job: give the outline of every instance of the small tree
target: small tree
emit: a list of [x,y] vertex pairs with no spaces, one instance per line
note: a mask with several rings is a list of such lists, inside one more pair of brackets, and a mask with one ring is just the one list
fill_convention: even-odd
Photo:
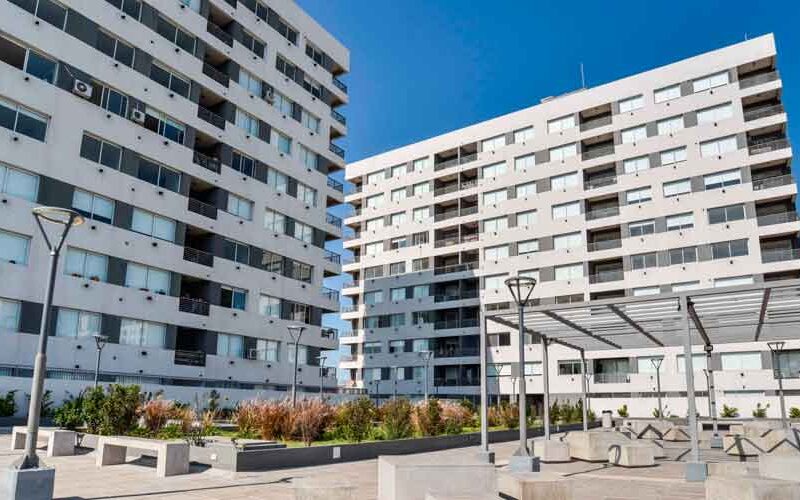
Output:
[[357,399],[349,401],[341,405],[336,413],[336,432],[340,437],[349,441],[360,442],[367,438],[371,433],[374,421],[377,415],[377,411],[372,400],[366,397],[361,397]]
[[0,400],[0,417],[10,417],[15,415],[17,408],[15,397],[17,390],[13,390],[7,392]]
[[431,398],[426,402],[421,402],[415,406],[412,419],[416,431],[419,435],[426,436],[434,436],[442,433],[444,429],[443,430],[442,412],[439,400],[435,398]]
[[559,404],[556,398],[551,405],[549,409],[549,416],[550,424],[556,424],[559,420],[563,418],[564,414],[562,412],[563,407]]
[[757,407],[753,410],[752,414],[754,418],[766,418],[767,416],[767,409],[768,409],[770,405],[768,404],[762,407],[761,403],[757,403]]
[[493,407],[495,408],[499,425],[500,425],[508,429],[514,429],[519,427],[519,410],[518,405],[506,402],[502,402],[499,406]]
[[739,412],[738,408],[734,407],[730,407],[724,404],[722,410],[720,414],[721,418],[734,418],[739,417]]
[[403,398],[387,401],[380,409],[381,420],[382,422],[381,428],[384,434],[385,439],[389,440],[406,438],[412,436],[412,406],[408,399]]
[[300,436],[304,444],[308,447],[316,440],[320,437],[332,419],[333,413],[332,408],[327,403],[320,399],[315,398],[311,399],[305,399],[297,403],[294,412],[294,421],[296,433]]
[[619,417],[623,418],[627,418],[629,415],[627,404],[623,404],[617,411]]
[[440,402],[442,429],[445,433],[454,435],[462,433],[464,428],[472,423],[472,415],[464,406],[450,402]]
[[158,398],[146,401],[140,408],[138,412],[142,419],[144,426],[150,434],[156,435],[167,423],[175,411],[175,406],[173,401]]
[[104,435],[124,435],[135,426],[137,413],[141,397],[139,385],[133,385],[125,386],[123,385],[115,384],[108,387],[108,393],[103,402],[101,409],[102,413],[101,418],[100,432]]
[[75,430],[84,423],[83,408],[83,394],[81,393],[76,397],[70,396],[62,405],[54,411],[54,423],[59,427],[69,430]]
[[98,386],[89,389],[84,392],[82,396],[82,416],[88,433],[96,434],[100,432],[100,428],[103,421],[103,409],[106,396],[104,389]]

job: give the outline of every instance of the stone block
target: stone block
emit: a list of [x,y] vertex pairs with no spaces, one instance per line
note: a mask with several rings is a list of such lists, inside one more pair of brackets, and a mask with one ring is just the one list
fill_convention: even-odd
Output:
[[475,459],[467,459],[445,462],[435,457],[420,455],[409,455],[407,456],[379,456],[378,461],[378,500],[423,500],[426,494],[443,495],[492,495],[497,496],[497,479],[494,464],[480,463]]
[[800,481],[800,455],[791,456],[771,454],[764,454],[759,456],[758,466],[760,475],[766,478],[779,479],[793,481]]
[[539,457],[540,461],[544,463],[559,463],[571,461],[570,450],[569,444],[567,442],[555,440],[541,440],[533,442],[533,454]]
[[744,433],[744,425],[740,424],[730,424],[728,434],[735,435],[743,435]]
[[706,500],[800,500],[800,490],[796,482],[762,478],[746,477],[727,477],[720,476],[708,478],[705,483],[706,489]]
[[[37,435],[38,440],[43,439],[47,439],[47,457],[62,456],[71,456],[75,454],[76,436],[76,432],[72,431],[52,428],[39,428]],[[27,432],[27,428],[23,426],[13,426],[12,431],[11,450],[24,449]]]
[[3,484],[0,484],[0,498],[8,500],[52,500],[54,492],[55,469],[46,467],[34,469],[20,470],[13,468],[9,468],[4,471],[4,479]]
[[708,476],[731,476],[735,477],[740,476],[757,476],[756,472],[752,466],[746,462],[720,462],[716,463],[712,462],[707,464]]
[[498,480],[500,492],[505,498],[510,497],[519,500],[573,500],[573,481],[552,472],[524,473],[500,472]]
[[612,412],[605,409],[602,413],[602,428],[607,429],[609,429],[613,427],[613,423]]
[[96,450],[96,465],[100,467],[125,463],[128,447],[153,452],[157,455],[156,473],[158,477],[165,477],[189,473],[189,459],[190,449],[187,443],[179,441],[165,441],[114,436],[103,436],[99,438]]
[[646,467],[655,465],[653,450],[651,445],[628,444],[622,445],[611,445],[608,451],[608,460],[611,464],[626,467]]
[[617,444],[629,444],[631,441],[621,434],[616,432],[590,431],[587,432],[579,431],[577,432],[571,432],[566,435],[565,440],[569,446],[570,457],[578,459],[588,461],[604,462],[608,460],[608,450],[610,445]]
[[437,494],[429,493],[425,495],[425,500],[497,500],[497,496],[488,495],[484,494],[484,495],[477,494],[473,495],[450,495],[438,493]]
[[311,478],[300,478],[293,480],[294,500],[358,500],[358,497],[355,485],[349,483],[327,479],[322,480]]
[[764,452],[756,443],[742,435],[725,435],[723,438],[723,448],[726,454],[734,456],[756,456]]

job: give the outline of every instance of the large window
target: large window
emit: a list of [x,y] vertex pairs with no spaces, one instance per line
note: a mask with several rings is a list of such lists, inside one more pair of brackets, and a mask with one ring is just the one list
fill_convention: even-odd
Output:
[[626,204],[634,204],[646,202],[652,199],[651,187],[647,187],[630,190],[626,192]]
[[629,232],[631,237],[638,237],[655,233],[655,222],[652,218],[648,220],[632,222],[629,225]]
[[245,310],[247,301],[247,290],[234,287],[223,286],[221,287],[220,302],[220,306],[223,307],[241,310]]
[[709,224],[715,224],[726,223],[734,221],[743,220],[745,217],[744,204],[738,204],[736,205],[732,205],[721,207],[717,207],[708,209]]
[[105,32],[99,29],[97,36],[96,48],[118,62],[126,66],[133,67],[135,51],[132,46]]
[[165,295],[169,293],[170,288],[171,276],[170,272],[163,270],[147,266],[128,262],[127,264],[125,282],[126,287],[139,289],[144,291],[148,291]]
[[241,44],[257,56],[263,58],[265,50],[265,43],[249,32],[243,29],[240,32],[240,36],[239,40]]
[[506,189],[500,189],[498,190],[491,191],[483,194],[483,205],[493,205],[505,201],[508,193]]
[[[238,83],[241,86],[251,94],[257,96],[262,96],[263,88],[263,81],[248,71],[242,68],[239,69]],[[275,98],[273,104],[279,100],[279,96],[283,98],[282,94],[274,93]],[[291,103],[289,103],[289,113],[291,113]]]
[[559,118],[553,119],[548,121],[547,125],[548,129],[548,133],[552,133],[561,132],[575,127],[576,125],[575,115],[568,115]]
[[127,96],[123,93],[110,87],[105,86],[101,86],[100,93],[101,91],[100,107],[123,118],[127,116],[129,100]]
[[160,111],[147,107],[144,127],[164,137],[177,143],[182,144],[184,140],[185,130],[185,125],[173,119]]
[[253,202],[229,193],[228,196],[227,207],[226,211],[231,214],[246,220],[252,220],[253,208]]
[[30,241],[29,237],[5,231],[0,230],[0,261],[23,265],[27,265],[29,251]]
[[421,183],[414,184],[412,188],[414,196],[420,196],[430,192],[431,190],[431,186],[430,182],[423,182]]
[[658,135],[665,135],[672,134],[681,130],[684,128],[684,122],[682,116],[678,116],[676,117],[671,117],[657,122],[657,127]]
[[367,208],[375,208],[379,207],[383,204],[384,200],[384,194],[376,194],[366,198],[366,204]]
[[166,326],[165,324],[133,319],[123,318],[121,322],[119,343],[123,345],[131,345],[144,347],[161,348],[165,348],[166,332]]
[[737,140],[735,136],[731,136],[723,138],[717,139],[700,143],[700,151],[702,157],[719,156],[731,152],[736,151],[738,147],[737,144]]
[[553,236],[553,245],[554,249],[559,250],[578,248],[583,245],[583,238],[581,232],[575,232],[566,234],[559,235]]
[[660,158],[661,164],[665,166],[669,165],[673,165],[677,163],[686,161],[686,147],[682,147],[660,152]]
[[289,177],[281,172],[272,168],[267,168],[267,185],[273,187],[277,192],[282,193],[288,193],[288,189]]
[[243,336],[223,333],[217,333],[217,355],[222,357],[235,358],[245,358],[244,338]]
[[[692,364],[692,372],[699,372],[707,369],[706,354],[692,354],[691,360]],[[678,373],[685,373],[686,369],[686,359],[684,355],[680,354],[676,356],[677,366]]]
[[59,308],[58,311],[55,335],[61,337],[81,338],[90,337],[101,333],[101,315],[98,313],[65,308]]
[[760,352],[732,352],[730,353],[721,353],[721,360],[722,370],[732,371],[762,370],[762,360]]
[[275,362],[279,361],[280,342],[273,340],[257,339],[256,346],[256,360]]
[[583,264],[572,264],[568,265],[559,266],[555,267],[554,272],[556,281],[564,281],[578,279],[583,278]]
[[492,232],[496,233],[504,230],[508,228],[508,218],[506,216],[489,219],[484,220],[484,232]]
[[[390,288],[390,301],[397,302],[406,300],[407,292],[405,287],[400,287],[396,288]],[[365,299],[365,304],[369,304],[368,303]],[[366,293],[365,298],[366,300]]]
[[552,219],[562,218],[566,218],[580,215],[580,202],[576,201],[552,206]]
[[114,144],[92,136],[84,135],[82,141],[80,153],[81,157],[113,169],[119,170],[122,156],[122,148]]
[[273,91],[273,99],[272,103],[273,107],[281,113],[286,116],[291,116],[293,108],[293,101],[283,94],[282,93]]
[[49,119],[47,116],[15,103],[2,98],[0,98],[0,127],[2,127],[43,142],[45,140]]
[[484,256],[485,260],[496,261],[507,258],[509,255],[509,249],[508,245],[498,245],[500,246],[487,247],[484,251]]
[[503,147],[506,145],[505,135],[501,135],[489,139],[483,140],[481,144],[483,152],[494,151]]
[[659,89],[654,91],[654,99],[656,103],[660,103],[675,99],[681,97],[680,84],[675,84],[670,86]]
[[[287,135],[280,132],[272,128],[272,141],[275,145],[279,152],[287,156],[292,156],[292,138]],[[307,159],[308,158],[304,158],[304,164]]]
[[640,126],[622,130],[621,135],[621,139],[623,144],[627,144],[636,142],[644,139],[647,137],[646,126]]
[[0,37],[0,60],[25,72],[34,77],[50,83],[55,83],[58,70],[58,66],[57,62],[36,52],[30,48],[24,47],[4,37]]
[[671,249],[668,252],[670,265],[683,265],[689,263],[697,262],[697,248],[693,246],[690,247],[687,247]]
[[704,181],[705,189],[708,190],[741,184],[741,173],[740,169],[735,169],[704,176]]
[[639,95],[631,97],[619,101],[619,112],[622,113],[633,111],[642,108],[644,105],[644,100],[642,95]]
[[696,79],[692,83],[694,93],[720,86],[725,85],[729,83],[729,75],[727,71],[716,73],[702,78]]
[[539,250],[539,242],[536,238],[532,240],[527,240],[518,242],[517,249],[517,255],[523,255],[538,252]]
[[0,163],[0,192],[15,197],[31,201],[36,201],[38,193],[39,179],[37,175],[18,169]]
[[641,254],[631,255],[631,265],[633,270],[638,270],[656,267],[657,265],[657,255],[654,251],[650,253],[645,253]]
[[426,158],[417,159],[413,161],[413,170],[416,172],[421,172],[426,169],[429,165],[430,164],[430,160],[427,156]]
[[93,280],[106,281],[107,277],[108,257],[104,255],[98,254],[75,248],[70,247],[67,251],[65,261],[64,270],[65,274],[76,277],[80,277]]
[[229,260],[245,264],[249,264],[250,258],[250,246],[231,239],[223,239],[222,247],[223,251],[223,257]]
[[578,174],[575,172],[565,174],[551,177],[551,188],[553,191],[560,190],[566,190],[566,189],[578,186]]
[[733,117],[733,108],[732,103],[729,102],[724,104],[699,110],[697,113],[697,119],[698,123],[709,123],[721,121],[725,119]]
[[318,165],[318,155],[314,152],[302,144],[298,143],[299,158],[301,162],[307,169],[316,170]]
[[258,310],[261,315],[274,318],[281,318],[281,299],[269,295],[261,294],[259,298]]
[[176,230],[176,224],[174,220],[163,217],[135,208],[133,212],[131,226],[131,230],[157,238],[169,241],[174,241]]
[[506,287],[504,283],[508,276],[507,274],[502,274],[500,275],[486,276],[484,279],[484,288],[487,290],[496,290],[505,289]]
[[392,190],[390,197],[392,202],[399,202],[407,198],[407,189],[404,187],[398,189]]
[[5,299],[0,299],[0,332],[15,332],[19,329],[19,325],[21,310],[21,303],[17,301]]
[[678,214],[666,217],[666,223],[667,231],[670,231],[688,229],[694,227],[694,215],[691,211],[686,213]]
[[[364,304],[369,305],[374,305],[379,304],[383,302],[383,290],[375,290],[375,291],[364,292],[363,300]],[[405,297],[405,292],[403,292],[403,300]],[[394,296],[394,292],[392,290],[392,296]],[[404,288],[401,290],[405,290]]]
[[173,92],[188,99],[190,91],[190,82],[186,77],[179,76],[172,71],[156,63],[152,63],[150,71],[150,78],[157,83],[169,89]]
[[534,128],[531,126],[525,128],[514,131],[514,143],[517,144],[524,143],[534,139]]
[[573,157],[577,155],[577,146],[574,142],[563,146],[552,148],[549,151],[551,161],[563,161],[568,158]]
[[535,158],[535,154],[530,154],[515,158],[514,163],[514,167],[516,171],[521,171],[535,166],[536,162]]
[[752,285],[754,281],[752,274],[747,276],[738,276],[722,278],[714,278],[714,287],[716,288],[734,286]]
[[159,13],[156,23],[156,31],[162,36],[187,52],[194,55],[195,42],[195,38],[191,35],[173,24],[161,15]]
[[259,122],[257,118],[237,107],[235,114],[235,124],[250,135],[254,136],[258,136],[259,132]]
[[713,243],[711,246],[713,259],[724,259],[748,255],[748,250],[747,239],[742,239],[738,240],[734,240],[730,241]]
[[180,185],[181,173],[165,166],[150,160],[140,157],[139,167],[137,173],[137,177],[142,180],[149,183],[166,189],[175,192],[180,192]]
[[624,170],[626,174],[636,173],[650,169],[650,164],[648,155],[640,157],[629,159],[624,160],[623,164]]
[[[252,176],[254,171],[255,165],[255,160],[252,158],[238,151],[234,150],[232,154],[232,159],[231,168],[243,174],[248,176]],[[270,169],[271,172],[275,170]]]
[[35,15],[39,18],[58,28],[63,30],[65,26],[67,15],[67,8],[52,0],[16,0],[14,3]]
[[264,223],[264,227],[269,230],[276,233],[283,234],[285,233],[286,225],[286,219],[285,215],[275,211],[267,209],[265,210]]
[[486,166],[481,169],[482,175],[483,178],[496,177],[505,174],[507,171],[507,166],[506,162],[501,162]]
[[579,360],[560,360],[557,362],[558,370],[558,375],[580,375],[582,372],[582,362]]
[[664,197],[671,197],[689,193],[691,192],[691,183],[690,179],[684,179],[665,183],[663,185],[663,193]]
[[530,211],[521,212],[517,213],[517,227],[529,227],[535,225],[537,221],[537,210],[528,210]]

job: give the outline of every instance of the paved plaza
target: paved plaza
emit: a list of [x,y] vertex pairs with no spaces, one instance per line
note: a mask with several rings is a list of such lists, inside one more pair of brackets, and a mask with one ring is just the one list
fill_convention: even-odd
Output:
[[[194,466],[190,474],[162,479],[155,478],[155,461],[129,456],[127,464],[96,469],[93,454],[85,450],[80,456],[51,458],[47,461],[57,469],[55,497],[62,500],[141,499],[151,500],[168,499],[228,499],[232,500],[257,499],[293,499],[293,482],[303,478],[312,478],[321,482],[331,481],[351,483],[358,488],[358,499],[376,499],[377,485],[377,461],[373,460],[326,466],[290,469],[265,472],[235,474]],[[659,461],[657,467],[638,469],[627,469],[583,462],[543,465],[543,470],[559,472],[575,481],[575,498],[584,500],[663,499],[705,499],[703,483],[686,483],[683,479],[683,464],[678,461],[688,452],[688,443],[670,443],[666,459]],[[10,450],[10,436],[4,434],[0,439],[0,467],[5,467],[21,454]],[[517,443],[510,442],[493,445],[492,449],[497,453],[497,467],[505,466]],[[432,453],[444,462],[475,453],[476,448],[464,448]],[[727,460],[723,454],[706,457],[711,460]]]

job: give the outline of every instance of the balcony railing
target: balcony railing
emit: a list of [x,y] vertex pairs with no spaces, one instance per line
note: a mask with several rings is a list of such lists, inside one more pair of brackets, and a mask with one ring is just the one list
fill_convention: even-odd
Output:
[[434,380],[434,385],[438,387],[449,387],[472,386],[476,386],[481,382],[477,379],[467,378],[453,378],[435,377]]
[[784,113],[784,108],[782,104],[778,104],[776,105],[764,106],[756,108],[748,109],[744,110],[744,121],[750,121],[767,117],[779,114]]
[[800,259],[800,249],[771,249],[767,250],[762,250],[761,254],[762,256],[762,263],[768,263]]
[[434,196],[439,196],[450,193],[458,191],[460,189],[458,183],[454,183],[443,187],[437,188],[434,191]]
[[332,214],[328,213],[326,215],[326,222],[329,224],[333,225],[333,226],[341,229],[343,225],[343,220],[340,218]]
[[188,210],[199,214],[212,219],[217,219],[217,208],[214,206],[201,201],[190,197],[188,200]]
[[615,281],[619,281],[624,279],[624,272],[621,270],[616,270],[612,271],[603,271],[593,274],[589,276],[589,282],[593,284],[610,282]]
[[617,216],[620,212],[619,207],[608,207],[606,208],[592,210],[586,213],[586,220],[594,220],[607,217]]
[[480,356],[480,349],[476,347],[444,347],[442,348],[438,348],[434,350],[434,356],[437,358],[468,357],[473,356]]
[[347,194],[354,194],[361,193],[363,190],[363,185],[359,184],[352,184],[347,190]]
[[599,177],[588,180],[584,182],[584,189],[589,190],[616,184],[617,180],[616,176],[610,175],[612,176],[607,176]]
[[626,373],[595,373],[593,377],[594,383],[630,383],[630,375]]
[[327,180],[327,186],[337,191],[344,193],[344,184],[330,177],[328,177]]
[[437,222],[446,220],[451,218],[471,215],[477,213],[479,207],[475,206],[476,207],[467,207],[460,209],[453,209],[438,213],[434,215],[434,221]]
[[229,86],[230,77],[226,74],[217,69],[213,66],[207,63],[204,63],[203,68],[203,73],[211,78],[225,87]]
[[449,160],[439,163],[435,165],[434,170],[437,171],[457,165],[459,165],[471,162],[477,159],[477,153],[468,155],[457,158],[453,158]]
[[339,332],[339,338],[341,338],[354,337],[359,335],[359,333],[356,329],[356,331],[352,330],[343,330]]
[[341,355],[340,357],[340,361],[343,362],[353,362],[357,361],[361,359],[361,355]]
[[586,161],[614,153],[614,145],[609,145],[607,146],[595,147],[582,152],[582,160]]
[[448,329],[467,328],[478,327],[478,319],[471,319],[463,319],[443,320],[434,322],[434,330]]
[[477,262],[471,262],[469,263],[455,264],[446,266],[442,266],[434,268],[434,275],[445,274],[470,271],[475,269],[479,266]]
[[784,212],[782,213],[778,213],[759,216],[757,218],[757,222],[758,226],[763,226],[786,223],[793,222],[800,220],[796,212]]
[[345,150],[339,146],[333,143],[329,143],[329,150],[338,156],[343,159],[345,158]]
[[324,258],[325,260],[335,264],[341,264],[341,255],[332,251],[326,249],[324,254]]
[[451,236],[453,237],[442,238],[434,241],[434,247],[439,248],[456,245],[460,243],[460,239],[459,236]]
[[580,124],[580,130],[584,131],[612,124],[612,115],[607,115],[597,118],[590,119],[585,121]]
[[789,143],[788,139],[784,138],[761,143],[752,144],[748,146],[749,152],[750,155],[754,155],[766,153],[779,150],[789,148]]
[[209,303],[203,300],[186,297],[181,297],[179,300],[179,311],[194,314],[208,316],[210,311]]
[[220,129],[225,130],[226,123],[225,119],[221,116],[203,107],[198,105],[198,117]]
[[753,180],[752,183],[753,190],[762,190],[786,185],[793,184],[794,180],[792,175],[788,174],[784,175],[768,177]]
[[346,125],[347,123],[346,117],[335,110],[331,108],[331,117],[336,121],[343,125]]
[[343,313],[354,312],[357,310],[357,306],[352,304],[342,304],[340,307],[340,312]]
[[332,76],[332,81],[334,85],[335,86],[344,93],[347,94],[348,92],[348,88],[346,84],[345,84],[335,76]]
[[174,353],[174,362],[176,365],[195,366],[206,366],[206,353],[199,351],[177,350]]
[[214,259],[214,255],[191,247],[184,247],[183,259],[189,262],[195,263],[209,267],[213,267]]
[[214,36],[220,40],[224,43],[232,47],[233,45],[233,37],[218,26],[212,22],[209,21],[207,24],[207,31]]
[[610,249],[621,248],[621,239],[610,239],[608,240],[601,240],[590,242],[587,245],[589,252],[606,250]]
[[336,290],[325,287],[323,287],[321,291],[322,296],[329,300],[334,301],[338,301],[339,299],[339,292]]
[[444,302],[455,301],[460,300],[473,299],[478,297],[478,290],[466,290],[459,292],[455,292],[448,294],[436,294],[434,297],[434,302]]
[[764,73],[744,78],[739,81],[739,85],[740,89],[743,89],[777,80],[779,77],[779,73],[776,71],[772,71],[774,72]]
[[197,151],[193,151],[193,162],[215,173],[221,173],[221,166],[220,162],[217,158],[213,158],[206,155]]

